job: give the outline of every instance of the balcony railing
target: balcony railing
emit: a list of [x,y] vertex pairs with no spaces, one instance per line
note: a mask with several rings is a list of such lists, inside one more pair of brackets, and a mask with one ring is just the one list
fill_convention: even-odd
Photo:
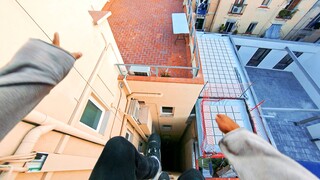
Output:
[[119,71],[120,75],[124,76],[130,74],[128,75],[139,76],[144,76],[163,77],[184,78],[193,78],[197,77],[199,71],[199,67],[194,67],[174,66],[170,66],[152,65],[132,64],[115,64],[117,67]]
[[229,14],[233,14],[242,15],[247,5],[248,4],[232,4],[228,13]]
[[276,18],[283,19],[291,19],[293,16],[298,10],[297,9],[295,10],[291,10],[283,9],[280,11],[279,12]]

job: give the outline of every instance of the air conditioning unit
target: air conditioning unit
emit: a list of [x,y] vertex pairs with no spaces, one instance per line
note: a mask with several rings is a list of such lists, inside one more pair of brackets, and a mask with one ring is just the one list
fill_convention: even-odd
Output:
[[139,120],[141,124],[139,125],[142,130],[146,135],[150,135],[152,131],[152,120],[150,111],[148,106],[141,106],[140,110],[139,119]]
[[242,10],[242,7],[238,6],[233,6],[232,11],[232,13],[236,14],[240,14]]
[[139,76],[150,76],[150,67],[144,66],[131,66],[129,70],[129,74]]
[[139,116],[140,106],[138,100],[131,100],[128,111],[128,114],[132,116],[135,120],[135,121],[139,122]]

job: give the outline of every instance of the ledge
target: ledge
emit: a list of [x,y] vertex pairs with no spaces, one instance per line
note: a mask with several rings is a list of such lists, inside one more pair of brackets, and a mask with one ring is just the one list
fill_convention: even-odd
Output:
[[[199,73],[198,77],[192,78],[181,78],[163,77],[145,76],[128,76],[127,79],[128,81],[132,80],[133,81],[141,81],[152,82],[169,83],[173,83],[190,84],[197,84],[201,85],[205,84],[202,74],[202,73],[203,72]],[[120,75],[118,76],[118,80],[121,80],[125,77]]]
[[88,11],[91,16],[93,20],[93,24],[95,25],[99,25],[100,24],[104,21],[110,16],[111,16],[111,11]]
[[257,8],[264,9],[271,9],[267,6],[260,6]]

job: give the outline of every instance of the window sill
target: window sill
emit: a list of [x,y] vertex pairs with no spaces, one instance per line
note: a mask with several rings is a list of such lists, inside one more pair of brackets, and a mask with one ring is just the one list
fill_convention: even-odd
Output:
[[281,21],[286,21],[291,19],[292,18],[287,18],[275,17],[276,20]]
[[228,12],[228,15],[232,15],[230,16],[234,15],[239,16],[243,15],[243,13],[236,13]]
[[262,5],[257,8],[264,9],[271,9],[267,6],[264,6]]
[[169,114],[160,114],[160,117],[173,117],[175,115],[171,114],[167,113]]

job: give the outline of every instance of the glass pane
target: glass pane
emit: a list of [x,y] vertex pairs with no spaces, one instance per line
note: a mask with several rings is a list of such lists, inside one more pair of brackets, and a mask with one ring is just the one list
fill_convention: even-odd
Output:
[[80,122],[84,123],[85,124],[94,129],[97,129],[102,112],[94,103],[89,100],[87,104],[83,114],[80,120]]
[[165,113],[172,113],[173,111],[173,107],[162,107],[162,112]]

